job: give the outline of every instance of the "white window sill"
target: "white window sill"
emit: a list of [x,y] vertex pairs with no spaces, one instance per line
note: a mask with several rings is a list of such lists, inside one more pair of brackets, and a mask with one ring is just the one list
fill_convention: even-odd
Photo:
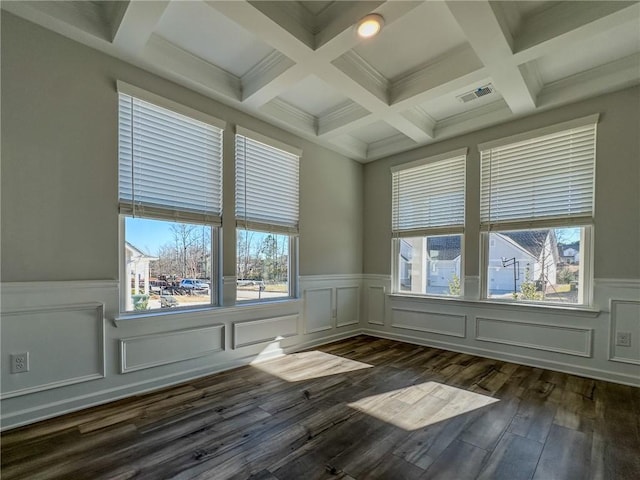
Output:
[[602,311],[598,308],[581,305],[572,306],[568,305],[533,303],[494,300],[488,299],[466,299],[462,297],[432,296],[434,295],[410,295],[398,293],[392,293],[388,296],[393,299],[422,303],[426,302],[433,303],[443,303],[464,306],[474,306],[484,308],[495,308],[509,310],[527,310],[552,314],[563,315],[570,313],[576,315],[596,318]]
[[149,311],[141,313],[121,313],[113,319],[115,326],[119,327],[129,323],[144,320],[152,320],[173,319],[177,317],[187,317],[195,319],[211,318],[232,313],[246,312],[253,310],[259,311],[266,309],[274,309],[278,307],[298,306],[302,303],[302,299],[292,298],[285,298],[287,299],[240,303],[228,306],[204,306],[200,308],[169,309]]

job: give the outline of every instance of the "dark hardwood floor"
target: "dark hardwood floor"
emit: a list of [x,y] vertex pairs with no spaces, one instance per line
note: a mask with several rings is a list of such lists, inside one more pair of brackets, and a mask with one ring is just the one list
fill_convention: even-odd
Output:
[[134,397],[7,432],[2,435],[2,479],[206,479],[245,478],[269,480],[304,479],[477,479],[603,479],[640,479],[640,389],[458,353],[361,336],[256,365],[243,367],[142,396]]

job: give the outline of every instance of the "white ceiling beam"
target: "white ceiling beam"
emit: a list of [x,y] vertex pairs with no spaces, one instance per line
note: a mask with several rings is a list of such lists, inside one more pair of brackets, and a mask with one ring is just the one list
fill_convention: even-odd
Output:
[[[327,28],[331,29],[331,39],[326,32],[322,38],[324,42],[318,49],[312,50],[302,35],[292,33],[291,29],[283,25],[287,20],[279,9],[269,12],[269,5],[255,5],[245,2],[208,2],[208,4],[247,29],[256,33],[259,37],[297,63],[258,87],[243,92],[243,103],[249,107],[260,108],[301,80],[310,75],[316,75],[328,84],[362,106],[366,110],[379,114],[388,123],[413,140],[419,142],[429,138],[430,132],[403,116],[388,112],[388,91],[386,79],[362,61],[365,66],[357,65],[348,73],[330,62],[343,55],[354,56],[351,50],[360,41],[352,31],[353,22],[332,23]],[[385,2],[375,11],[383,15],[387,24],[399,19],[422,2]],[[359,81],[353,78],[364,72]]]
[[447,5],[477,55],[491,75],[494,85],[505,100],[514,114],[519,114],[536,110],[536,97],[530,89],[531,82],[524,78],[523,73],[512,60],[513,55],[508,35],[505,31],[505,24],[495,13],[489,1],[460,2],[448,1]]
[[134,55],[141,55],[143,52],[157,25],[169,4],[169,0],[157,1],[137,1],[131,0],[128,3],[118,25],[112,26],[115,31],[113,36],[112,43],[117,47]]

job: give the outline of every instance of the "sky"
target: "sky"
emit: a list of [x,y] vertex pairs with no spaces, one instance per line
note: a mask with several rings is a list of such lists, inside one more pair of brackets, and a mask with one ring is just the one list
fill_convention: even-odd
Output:
[[[156,256],[161,246],[172,241],[173,237],[170,227],[175,222],[126,217],[125,219],[126,237],[127,241],[139,249],[152,256]],[[561,229],[556,229],[557,238],[564,243],[569,243],[580,240],[580,228],[563,228]],[[255,237],[254,240],[259,240]]]
[[[125,217],[125,224],[126,240],[135,247],[152,256],[157,256],[161,247],[166,244],[173,242],[173,234],[170,227],[175,223],[171,221],[154,220],[142,218],[137,218]],[[252,240],[257,243],[261,242],[267,234],[256,232]]]

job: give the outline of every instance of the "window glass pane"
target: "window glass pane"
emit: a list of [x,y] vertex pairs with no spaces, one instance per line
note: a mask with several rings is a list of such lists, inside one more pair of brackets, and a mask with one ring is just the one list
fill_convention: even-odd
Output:
[[125,217],[125,280],[130,286],[130,295],[125,295],[125,311],[138,311],[165,309],[212,304],[212,260],[211,253],[212,226],[139,218]]
[[459,296],[461,292],[461,235],[450,235],[446,236],[408,237],[399,239],[399,256],[398,267],[399,291],[409,293]]
[[581,246],[585,228],[580,227],[554,228],[526,230],[493,232],[489,234],[488,291],[488,298],[547,302],[556,303],[582,303]]
[[290,296],[289,287],[289,242],[290,238],[288,235],[263,232],[252,230],[237,229],[237,300],[262,300]]

